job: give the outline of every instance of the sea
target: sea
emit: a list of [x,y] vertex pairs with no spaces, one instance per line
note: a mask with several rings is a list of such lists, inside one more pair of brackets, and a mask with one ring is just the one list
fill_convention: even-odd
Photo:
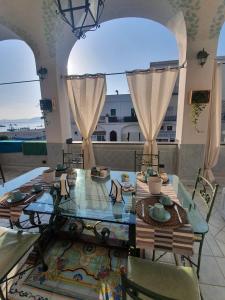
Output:
[[[44,120],[38,117],[30,119],[25,119],[7,120],[0,120],[0,132],[12,131],[9,129],[18,129],[16,130],[23,128],[36,129],[34,128],[39,129],[44,128]],[[2,127],[3,126],[5,127]]]

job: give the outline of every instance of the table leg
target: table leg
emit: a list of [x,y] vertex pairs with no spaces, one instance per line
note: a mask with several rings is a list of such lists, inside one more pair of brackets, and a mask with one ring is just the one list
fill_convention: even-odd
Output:
[[135,249],[136,245],[136,225],[134,224],[130,224],[129,227],[129,241],[128,239],[129,246],[134,247]]

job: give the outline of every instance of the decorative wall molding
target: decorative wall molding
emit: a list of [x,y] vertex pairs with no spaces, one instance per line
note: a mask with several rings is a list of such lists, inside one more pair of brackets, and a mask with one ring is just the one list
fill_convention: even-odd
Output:
[[183,12],[186,23],[187,29],[187,36],[193,40],[195,40],[196,37],[198,33],[199,25],[199,21],[198,12],[201,6],[201,2],[205,0],[168,0],[173,9],[176,13],[180,11],[182,11]]
[[218,37],[220,33],[221,28],[223,25],[225,18],[225,0],[221,0],[221,4],[217,7],[216,14],[213,18],[209,29],[209,39],[213,39]]

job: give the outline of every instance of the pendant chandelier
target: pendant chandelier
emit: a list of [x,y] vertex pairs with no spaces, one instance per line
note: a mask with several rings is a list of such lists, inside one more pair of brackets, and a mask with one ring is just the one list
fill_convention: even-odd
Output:
[[93,31],[100,27],[99,22],[102,13],[104,8],[104,4],[105,0],[54,0],[57,7],[57,14],[60,14],[64,22],[66,22],[72,29],[72,31],[78,39],[85,38],[85,33],[88,31]]

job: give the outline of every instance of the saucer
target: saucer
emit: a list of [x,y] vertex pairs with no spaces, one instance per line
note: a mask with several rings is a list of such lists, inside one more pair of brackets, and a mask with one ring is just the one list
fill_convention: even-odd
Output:
[[149,209],[149,214],[151,218],[155,221],[163,223],[169,221],[171,218],[171,214],[167,211],[165,210],[164,218],[162,219],[155,216],[154,217],[153,211],[154,207],[153,207]]
[[37,191],[38,190],[32,189],[31,188],[31,192],[36,194],[39,193],[43,191],[43,187],[41,187],[41,189]]
[[22,196],[22,198],[20,199],[9,198],[8,197],[7,202],[13,204],[11,203],[16,203],[22,201],[26,198],[26,194],[23,193]]
[[157,194],[152,194],[151,192],[151,196],[153,196],[160,197],[164,194],[161,192]]

